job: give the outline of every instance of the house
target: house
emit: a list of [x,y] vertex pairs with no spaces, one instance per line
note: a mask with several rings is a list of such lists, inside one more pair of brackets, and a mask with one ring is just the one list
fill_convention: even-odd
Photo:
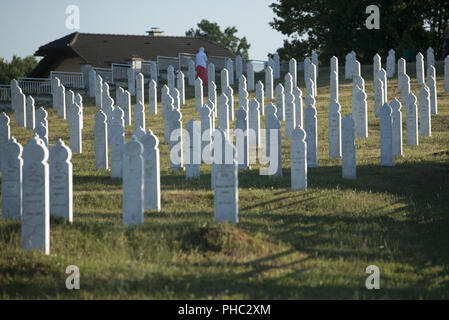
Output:
[[193,54],[197,53],[200,47],[204,47],[209,56],[217,56],[235,58],[235,56],[229,49],[214,43],[204,38],[198,37],[174,36],[162,36],[162,31],[156,31],[148,31],[148,35],[127,35],[109,34],[73,33],[44,45],[37,50],[34,55],[43,57],[36,68],[33,71],[31,76],[38,78],[48,78],[51,71],[80,72],[80,66],[83,64],[88,64],[98,68],[110,68],[112,63],[128,63],[133,59],[142,59],[146,61],[156,61],[158,56],[177,57],[179,52]]

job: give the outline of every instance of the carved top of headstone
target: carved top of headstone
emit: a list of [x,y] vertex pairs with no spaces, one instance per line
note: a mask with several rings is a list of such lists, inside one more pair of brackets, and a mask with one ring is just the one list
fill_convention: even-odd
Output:
[[101,110],[99,110],[95,115],[95,122],[101,123],[105,123],[107,119],[107,117],[105,113]]
[[277,109],[273,103],[269,103],[267,106],[265,111],[267,116],[271,115],[275,115],[277,111]]
[[416,60],[419,61],[423,61],[424,59],[424,57],[420,51],[416,56]]
[[154,79],[150,81],[149,85],[151,89],[155,89],[157,86],[157,84],[155,80]]
[[407,97],[407,105],[411,105],[416,104],[417,100],[417,97],[411,92]]
[[296,96],[295,100],[296,102],[296,98],[302,98],[302,91],[297,87],[295,87],[293,93],[294,91],[295,98]]
[[307,95],[305,99],[305,105],[308,106],[315,106],[316,100],[315,102],[315,98],[310,95]]
[[265,89],[264,88],[264,86],[262,82],[262,81],[258,81],[256,85],[256,89],[261,90]]
[[156,150],[159,144],[159,140],[155,134],[150,130],[148,130],[148,131],[141,139],[142,144],[145,145],[145,150],[146,152],[147,148]]
[[41,140],[37,134],[34,134],[32,138],[28,142],[25,147],[23,153],[24,165],[28,164],[33,166],[37,163],[42,163],[48,161],[49,153],[45,143]]
[[72,152],[70,148],[66,146],[64,142],[60,139],[58,139],[58,140],[50,151],[50,162],[56,161],[61,162],[68,162],[71,160],[72,156]]
[[212,113],[212,111],[206,103],[200,110],[200,118],[210,118]]
[[289,92],[291,92],[293,89],[293,78],[290,72],[285,75],[284,81],[285,85],[285,90]]
[[112,118],[113,116],[114,121],[120,121],[124,119],[124,112],[122,108],[118,106],[113,110],[112,114]]
[[133,136],[132,136],[129,142],[125,144],[124,149],[124,156],[132,157],[137,155],[137,156],[141,155],[143,151],[143,147],[141,143],[138,141],[137,137]]
[[385,78],[386,76],[386,70],[383,68],[381,68],[379,72],[379,75],[381,79]]
[[177,74],[177,79],[181,80],[185,78],[183,77],[185,77],[183,72],[182,71],[178,71],[180,72]]
[[135,111],[139,113],[141,113],[145,111],[145,108],[143,104],[141,103],[137,103],[135,106]]
[[386,116],[391,116],[392,112],[392,109],[388,103],[386,103],[381,107],[380,112],[381,117]]
[[137,137],[139,139],[137,140],[141,140],[141,138],[146,134],[143,128],[139,126],[136,130],[135,128],[133,135]]
[[304,142],[306,137],[306,133],[303,129],[298,127],[299,128],[295,128],[292,133],[292,140],[295,141]]
[[236,119],[239,120],[246,120],[247,116],[247,113],[245,109],[241,106],[236,112]]
[[195,85],[199,86],[203,85],[203,83],[202,79],[198,77],[195,81]]
[[173,109],[172,113],[171,114],[171,119],[173,122],[177,122],[181,121],[182,117],[182,116],[181,112],[177,109]]
[[254,97],[249,103],[249,109],[251,112],[255,112],[259,113],[259,103]]
[[348,114],[342,119],[342,129],[346,131],[347,130],[351,132],[353,132],[355,128],[355,123],[352,117]]
[[[162,88],[161,93],[162,91],[162,95],[169,95],[169,87],[166,85],[165,84]],[[153,81],[155,82],[154,79]]]
[[391,104],[389,104],[392,110],[396,111],[400,111],[401,107],[402,107],[401,103],[398,99],[394,98],[390,103]]
[[48,115],[47,111],[42,107],[41,107],[37,110],[36,111],[35,115],[37,120],[42,120],[47,119]]
[[5,150],[7,147],[7,152],[5,152],[5,156],[9,157],[9,159],[17,159],[17,158],[22,156],[23,148],[21,144],[17,142],[17,141],[14,136],[12,136],[5,147]]
[[279,94],[284,93],[284,86],[280,83],[276,86],[275,91],[278,95]]
[[331,101],[331,102],[328,108],[331,113],[336,113],[340,111],[341,109],[341,107],[339,103],[335,101]]
[[35,101],[33,97],[30,95],[26,98],[26,103],[30,105],[34,105]]
[[423,84],[421,88],[420,89],[420,95],[422,95],[424,99],[428,99],[426,98],[430,96],[430,90],[428,86],[424,84]]
[[272,70],[271,66],[268,66],[265,71],[267,73],[272,75],[273,73],[273,68]]
[[0,126],[4,127],[5,126],[9,125],[10,123],[10,119],[6,113],[4,112],[3,111],[0,115]]
[[390,49],[388,53],[390,54],[388,55],[394,55],[395,54],[395,50],[394,49]]
[[104,107],[113,108],[114,104],[114,99],[108,95],[103,102]]

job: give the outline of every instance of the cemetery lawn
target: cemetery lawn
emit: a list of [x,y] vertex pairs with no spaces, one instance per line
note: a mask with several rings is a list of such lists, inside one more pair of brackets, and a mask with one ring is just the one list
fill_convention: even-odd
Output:
[[[291,191],[290,186],[290,142],[283,139],[283,179],[269,179],[258,174],[258,164],[249,172],[239,172],[239,225],[214,225],[214,194],[210,187],[210,167],[202,166],[200,180],[186,182],[184,172],[169,172],[169,146],[163,142],[163,124],[159,106],[159,115],[150,117],[147,112],[146,125],[160,138],[162,212],[145,212],[145,225],[140,227],[126,227],[122,225],[122,181],[110,179],[108,171],[94,169],[93,131],[95,108],[93,99],[84,98],[83,153],[73,156],[74,200],[74,223],[70,225],[60,220],[51,218],[51,255],[45,256],[38,252],[24,252],[21,248],[21,226],[19,222],[0,220],[0,299],[431,299],[449,299],[449,94],[444,92],[443,78],[438,76],[438,115],[432,117],[432,137],[420,137],[419,147],[405,146],[405,109],[403,105],[404,137],[404,158],[396,158],[396,167],[380,168],[379,122],[374,116],[372,66],[362,66],[362,74],[366,80],[369,114],[369,138],[356,140],[357,180],[342,180],[341,175],[341,160],[328,160],[327,117],[329,98],[329,68],[320,67],[317,99],[319,168],[308,170],[308,191]],[[50,146],[60,137],[69,145],[69,126],[57,117],[57,112],[48,106]],[[340,101],[343,116],[350,113],[352,82],[343,80],[344,66],[340,66]],[[65,288],[66,267],[74,264],[80,268],[81,290],[70,291]],[[380,268],[380,290],[369,291],[365,287],[366,267],[373,264]],[[186,87],[187,104],[182,106],[183,126],[193,117],[200,119],[194,111],[193,87]],[[31,132],[17,126],[10,111],[11,133],[23,146],[31,136]],[[407,69],[411,78],[411,89],[418,97],[419,87],[415,79],[414,64],[409,64]],[[397,79],[388,79],[389,101],[397,95]],[[301,89],[305,93],[302,71],[298,76]],[[126,131],[127,141],[134,130],[129,126]],[[437,74],[442,75],[442,64],[437,63]],[[234,86],[236,106],[238,87]],[[115,90],[110,94],[115,100]]]

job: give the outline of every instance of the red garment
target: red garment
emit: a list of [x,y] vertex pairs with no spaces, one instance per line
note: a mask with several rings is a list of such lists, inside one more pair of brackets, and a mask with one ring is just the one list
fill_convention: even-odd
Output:
[[197,77],[201,78],[203,85],[207,85],[208,83],[208,79],[207,70],[206,68],[201,66],[197,66],[196,69]]

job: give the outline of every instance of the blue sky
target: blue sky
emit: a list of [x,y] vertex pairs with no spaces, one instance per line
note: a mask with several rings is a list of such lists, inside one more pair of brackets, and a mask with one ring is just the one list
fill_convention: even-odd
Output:
[[250,59],[266,60],[267,53],[273,52],[282,45],[284,36],[271,28],[268,24],[274,17],[273,11],[268,7],[274,0],[255,0],[251,1],[233,0],[210,0],[206,1],[192,0],[183,1],[179,0],[75,0],[0,0],[0,57],[10,60],[14,53],[22,57],[33,54],[41,45],[73,32],[66,28],[66,6],[75,5],[80,8],[80,32],[128,34],[144,34],[151,27],[158,27],[165,31],[165,35],[184,35],[185,31],[195,26],[203,18],[216,22],[223,28],[227,26],[236,26],[238,30],[238,36],[246,36],[251,45],[250,52]]

